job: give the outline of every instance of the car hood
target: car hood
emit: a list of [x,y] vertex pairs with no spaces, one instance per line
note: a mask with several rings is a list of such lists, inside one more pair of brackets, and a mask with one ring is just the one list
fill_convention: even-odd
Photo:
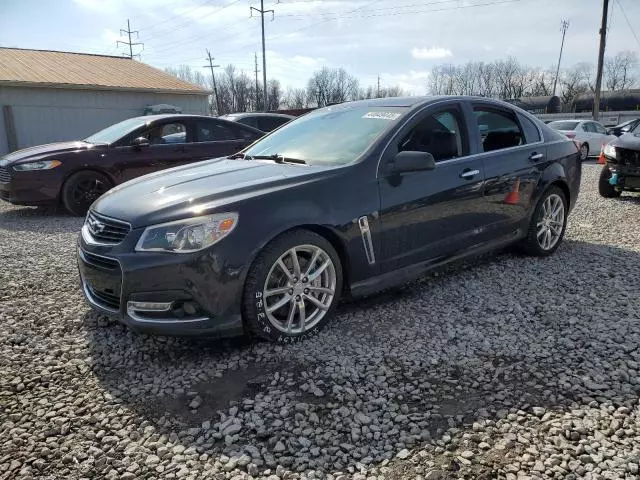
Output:
[[10,153],[0,158],[0,166],[12,165],[26,161],[34,161],[53,154],[60,154],[74,151],[87,149],[96,147],[95,145],[81,141],[70,141],[68,142],[60,142],[36,146],[23,149]]
[[129,222],[135,228],[174,220],[221,210],[226,205],[247,198],[261,195],[284,188],[325,178],[331,171],[335,171],[337,167],[278,164],[271,161],[233,160],[223,158],[211,160],[165,170],[137,178],[113,188],[94,203],[91,209],[103,215]]
[[640,151],[640,134],[627,133],[611,141],[610,145],[621,148],[632,150],[636,150]]

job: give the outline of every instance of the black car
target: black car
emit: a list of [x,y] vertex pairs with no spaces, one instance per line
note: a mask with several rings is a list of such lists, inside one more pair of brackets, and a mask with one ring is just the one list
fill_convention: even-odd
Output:
[[634,129],[634,128],[640,124],[640,117],[635,119],[629,120],[618,125],[611,127],[607,129],[607,133],[612,135],[619,136],[628,133]]
[[264,132],[270,132],[295,118],[294,116],[286,114],[251,112],[253,113],[237,113],[224,115],[220,117],[226,120],[236,122],[256,128]]
[[318,109],[289,123],[230,158],[212,160],[152,174],[113,188],[98,200],[89,211],[77,247],[83,289],[88,302],[99,312],[114,314],[133,329],[160,334],[239,334],[246,331],[273,341],[288,342],[314,335],[328,320],[342,295],[360,296],[404,282],[446,262],[515,243],[534,256],[552,255],[562,241],[568,214],[576,202],[582,169],[576,144],[527,113],[504,102],[472,97],[414,97],[360,101]]
[[600,195],[606,198],[612,198],[619,197],[623,191],[640,191],[640,123],[635,126],[634,130],[621,136],[607,144],[603,150],[605,162],[599,178],[599,191]]
[[55,143],[28,148],[0,157],[0,199],[19,205],[63,205],[71,214],[84,215],[93,201],[113,186],[136,177],[159,170],[238,152],[264,134],[260,130],[215,118],[203,116],[170,114],[144,116],[131,118],[110,126],[81,141]]

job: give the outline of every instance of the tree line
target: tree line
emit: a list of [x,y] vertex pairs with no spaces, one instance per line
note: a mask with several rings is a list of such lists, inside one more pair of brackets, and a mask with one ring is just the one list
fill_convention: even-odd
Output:
[[[432,70],[427,82],[427,89],[430,94],[439,95],[477,95],[505,99],[539,96],[548,96],[553,94],[556,71],[552,69],[544,69],[522,65],[514,56],[488,63],[482,62],[469,62],[460,65],[446,64],[436,65]],[[638,84],[638,59],[635,52],[624,51],[605,59],[603,70],[603,89],[610,91],[622,91],[631,89]],[[596,68],[590,63],[579,63],[561,71],[558,76],[556,93],[569,110],[575,99],[580,95],[595,91]]]
[[[322,67],[309,78],[306,88],[295,88],[288,86],[285,90],[278,79],[267,80],[267,110],[272,111],[283,109],[299,109],[313,107],[321,107],[331,104],[364,99],[402,96],[408,94],[398,86],[361,86],[360,81],[342,68]],[[218,115],[237,112],[264,111],[264,105],[262,84],[231,64],[215,75],[215,90],[211,77],[187,65],[165,68],[166,72],[181,79],[201,86],[213,92],[209,99],[211,115]]]

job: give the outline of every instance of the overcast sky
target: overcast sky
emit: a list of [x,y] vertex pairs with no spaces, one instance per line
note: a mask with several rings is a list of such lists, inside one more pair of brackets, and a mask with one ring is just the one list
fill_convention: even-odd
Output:
[[[564,67],[579,62],[596,63],[602,0],[279,0],[265,0],[265,9],[275,9],[275,18],[266,17],[268,78],[279,78],[283,86],[304,86],[310,74],[321,66],[342,67],[359,78],[363,86],[376,83],[379,74],[383,85],[399,85],[416,94],[426,93],[426,78],[433,65],[444,62],[461,63],[471,60],[491,61],[512,55],[525,64],[547,68],[556,65],[560,43],[562,18],[570,21],[563,59]],[[207,47],[220,65],[231,63],[253,75],[254,51],[261,67],[261,39],[259,18],[249,16],[249,5],[259,7],[259,0],[47,0],[0,0],[0,46],[115,54],[129,51],[114,44],[129,17],[132,29],[140,32],[138,41],[144,42],[144,50],[134,46],[134,52],[140,52],[142,61],[160,68],[185,64],[200,68],[204,65]],[[626,20],[624,13],[640,38],[640,0],[611,0],[613,10],[609,27],[607,55],[626,49],[640,53],[640,46]]]

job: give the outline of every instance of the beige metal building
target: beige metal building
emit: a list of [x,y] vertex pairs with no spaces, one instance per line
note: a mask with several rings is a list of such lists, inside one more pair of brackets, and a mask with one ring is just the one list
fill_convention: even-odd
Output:
[[209,92],[196,85],[185,82],[151,66],[128,58],[67,52],[5,48],[0,48],[0,155],[18,149],[46,143],[84,138],[104,127],[130,117],[144,115],[147,108],[154,105],[165,104],[177,107],[182,113],[207,114]]

